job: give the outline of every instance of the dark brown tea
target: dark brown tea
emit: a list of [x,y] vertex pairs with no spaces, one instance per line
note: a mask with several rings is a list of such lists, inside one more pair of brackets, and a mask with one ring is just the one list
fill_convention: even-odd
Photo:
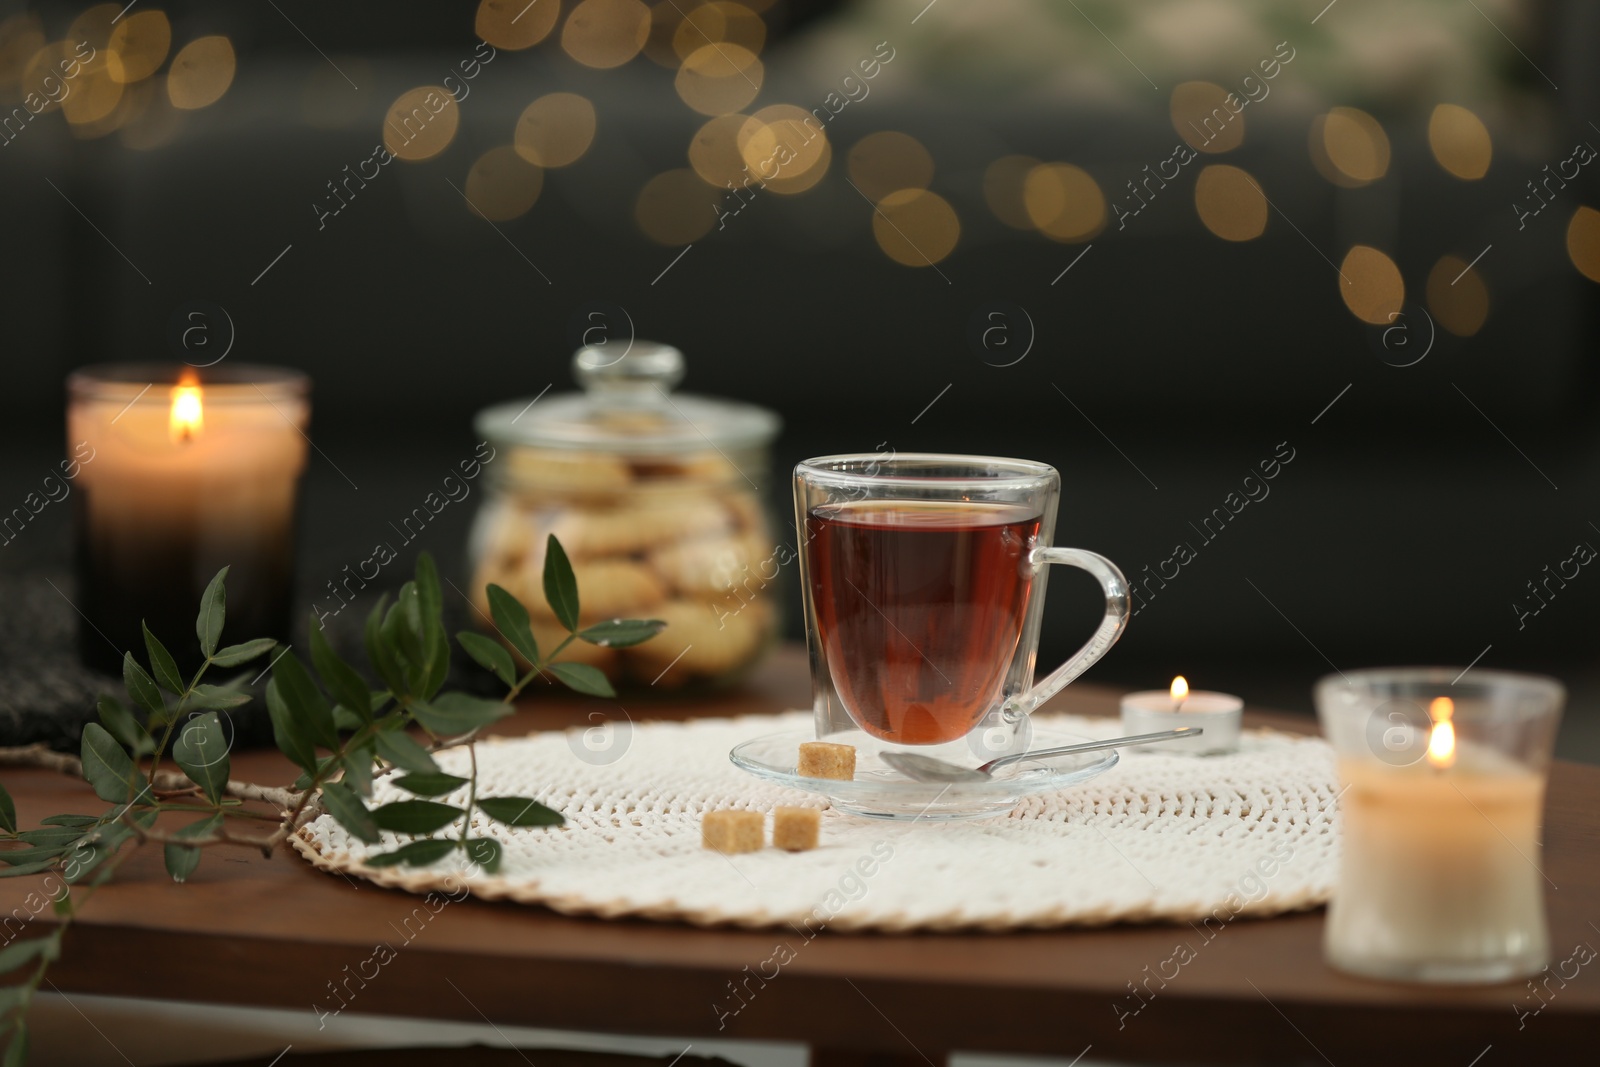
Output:
[[836,690],[853,720],[874,737],[900,744],[934,744],[960,739],[976,726],[998,699],[1024,625],[1034,572],[1027,560],[1042,517],[1019,505],[952,501],[861,501],[813,508],[807,518],[807,561],[818,639]]

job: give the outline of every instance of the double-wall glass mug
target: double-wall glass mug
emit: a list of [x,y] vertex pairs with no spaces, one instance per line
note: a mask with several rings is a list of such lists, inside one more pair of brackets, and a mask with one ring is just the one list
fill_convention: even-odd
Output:
[[[800,463],[795,472],[796,523],[803,544],[800,559],[817,737],[875,751],[905,747],[970,767],[1029,747],[1029,714],[1097,662],[1123,633],[1130,613],[1125,577],[1114,564],[1094,552],[1052,545],[1060,493],[1059,473],[1047,464],[1017,459],[931,454],[858,454],[816,458]],[[1063,564],[1085,570],[1100,583],[1105,596],[1105,615],[1088,644],[1037,683],[1035,670],[1048,564]]]

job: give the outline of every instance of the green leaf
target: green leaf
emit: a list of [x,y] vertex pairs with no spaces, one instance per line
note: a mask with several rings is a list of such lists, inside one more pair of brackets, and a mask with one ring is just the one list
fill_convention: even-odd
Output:
[[512,714],[514,710],[511,705],[498,701],[493,701],[457,692],[443,693],[432,702],[418,702],[411,707],[417,721],[437,735],[446,736],[464,734]]
[[380,839],[377,826],[362,800],[353,790],[338,781],[322,785],[322,798],[329,813],[354,836],[367,843],[375,843]]
[[214,804],[219,804],[228,781],[230,768],[229,747],[216,712],[209,711],[190,720],[184,727],[172,749],[173,758],[189,779],[201,787],[208,799]]
[[58,861],[58,857],[33,862],[0,868],[0,879],[34,875],[54,868]]
[[323,629],[313,621],[310,628],[312,661],[325,686],[339,704],[370,721],[371,694],[365,682],[355,669],[338,656],[328,641]]
[[437,623],[429,628],[428,670],[420,695],[425,699],[432,699],[441,689],[449,674],[451,655],[449,641],[442,626]]
[[222,667],[234,667],[253,660],[270,651],[278,644],[274,638],[259,638],[218,649],[210,658],[212,664]]
[[183,705],[185,709],[223,709],[241,706],[250,702],[251,695],[231,687],[203,683],[195,686],[193,692]]
[[547,551],[543,574],[543,585],[547,603],[568,631],[576,631],[578,627],[579,609],[579,597],[576,579],[566,553],[555,535],[551,534],[547,539]]
[[155,678],[169,691],[175,694],[182,694],[187,687],[179,671],[175,660],[166,648],[153,634],[146,623],[141,620],[141,626],[147,652]]
[[267,704],[276,746],[297,765],[310,773],[316,773],[317,759],[314,745],[297,717],[293,714],[283,696],[278,678],[274,677],[269,681],[266,691]]
[[16,813],[13,799],[4,785],[0,782],[0,827],[8,833],[15,834],[17,830]]
[[397,593],[396,603],[385,620],[384,634],[389,640],[392,648],[397,649],[411,668],[415,670],[423,666],[424,654],[421,631],[422,627],[420,603],[414,582],[406,582]]
[[329,703],[297,656],[292,653],[286,653],[278,658],[273,669],[273,680],[280,682],[280,691],[288,708],[299,723],[305,736],[318,746],[332,751],[339,749],[339,739]]
[[95,826],[101,821],[98,817],[92,816],[68,814],[61,814],[47,817],[41,820],[41,825],[75,828],[85,828]]
[[202,596],[200,608],[196,623],[196,632],[203,654],[210,659],[216,652],[219,638],[224,624],[226,609],[225,581],[229,568],[225,566],[213,577]]
[[592,625],[578,632],[577,637],[586,642],[604,647],[619,648],[635,646],[649,640],[663,631],[667,624],[660,620],[632,620],[614,619]]
[[98,718],[112,736],[137,756],[142,756],[154,753],[154,742],[147,730],[124,705],[113,697],[106,695],[99,698],[97,702]]
[[443,605],[441,588],[436,566],[430,554],[425,551],[419,554],[416,564],[416,576],[415,583],[421,610],[424,620],[431,619],[438,620],[442,617]]
[[474,632],[461,632],[456,635],[457,640],[470,657],[481,666],[489,670],[504,683],[509,686],[515,684],[516,678],[515,664],[509,651],[497,641]]
[[344,771],[342,781],[364,798],[370,798],[372,783],[374,752],[372,743],[365,743],[346,752],[340,761]]
[[82,735],[81,758],[85,779],[100,798],[109,802],[126,802],[135,795],[135,786],[138,776],[130,756],[108,731],[95,722],[85,724]]
[[492,618],[499,633],[530,663],[538,662],[538,646],[532,631],[528,611],[510,592],[496,584],[488,584],[487,593]]
[[[407,791],[420,796],[430,797],[448,794],[468,783],[468,779],[440,772],[432,773],[419,773],[408,774],[396,780],[395,785]],[[1,858],[5,853],[0,853]]]
[[379,731],[374,738],[377,754],[395,766],[414,773],[430,774],[438,772],[438,767],[432,756],[414,739],[403,731]]
[[416,866],[431,864],[455,851],[458,846],[458,841],[428,839],[411,842],[391,852],[366,858],[363,862],[369,867],[386,867],[401,864]]
[[48,826],[20,833],[17,839],[32,845],[46,847],[54,846],[59,847],[69,844],[84,836],[86,828],[55,826]]
[[383,594],[366,619],[364,631],[364,642],[369,662],[393,693],[407,693],[405,679],[394,654],[383,633],[383,625],[386,618],[387,594]]
[[413,834],[427,834],[446,826],[462,816],[465,812],[461,808],[429,800],[404,800],[386,804],[371,811],[372,819],[380,829]]
[[478,798],[475,805],[491,818],[508,825],[521,827],[562,825],[565,819],[560,813],[530,798],[514,797]]
[[69,846],[74,846],[78,838],[74,837],[71,841],[62,844],[20,849],[0,850],[0,863],[15,867],[31,866],[42,863],[47,864],[52,863],[68,850]]
[[473,838],[466,841],[465,850],[470,861],[480,867],[485,873],[494,874],[499,870],[502,858],[502,850],[499,842],[490,838]]
[[123,661],[123,679],[127,691],[137,704],[154,716],[165,712],[164,700],[154,680],[134,658],[132,652],[126,652]]
[[[164,847],[164,861],[167,870],[175,882],[184,883],[198,867],[202,854],[202,846],[167,843]],[[223,815],[217,814],[182,827],[171,835],[176,838],[191,839],[209,836],[223,823]]]
[[573,690],[589,695],[603,697],[615,697],[615,691],[604,673],[592,666],[578,663],[560,662],[548,665],[546,669]]

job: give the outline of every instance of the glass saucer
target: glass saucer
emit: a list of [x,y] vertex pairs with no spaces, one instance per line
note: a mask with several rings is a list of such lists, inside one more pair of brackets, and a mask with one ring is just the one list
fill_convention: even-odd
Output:
[[[1026,761],[1002,768],[988,781],[946,784],[914,781],[881,761],[878,755],[882,750],[909,750],[877,739],[863,731],[855,730],[828,736],[827,741],[856,747],[856,777],[850,781],[799,776],[796,771],[799,744],[818,739],[810,730],[765,735],[737,745],[729,755],[734,765],[764,780],[828,797],[836,810],[872,819],[941,821],[992,817],[1006,814],[1024,797],[1065,788],[1096,776],[1116,765],[1120,756],[1115,750],[1101,750]],[[982,762],[961,741],[949,745],[912,747],[908,749],[972,768]],[[1042,749],[1091,740],[1082,736],[1046,730],[1035,730],[1029,748]]]

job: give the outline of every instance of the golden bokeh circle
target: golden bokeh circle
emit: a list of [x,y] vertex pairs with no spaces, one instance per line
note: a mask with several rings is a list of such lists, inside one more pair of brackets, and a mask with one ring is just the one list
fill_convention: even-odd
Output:
[[1256,180],[1242,168],[1214,163],[1204,168],[1197,177],[1194,195],[1196,209],[1203,224],[1215,235],[1226,240],[1240,242],[1257,238],[1264,232],[1268,218],[1268,203]]
[[1430,115],[1428,131],[1430,149],[1439,165],[1454,176],[1466,180],[1475,180],[1483,177],[1489,168],[1493,156],[1492,140],[1484,123],[1471,110],[1454,104],[1440,103]]
[[688,151],[688,160],[694,172],[706,183],[723,189],[730,183],[738,185],[748,177],[738,135],[743,127],[751,118],[741,114],[730,114],[716,117],[702,125],[691,140]]
[[759,93],[764,80],[764,65],[755,53],[736,44],[718,43],[704,45],[685,58],[674,79],[674,86],[681,99],[696,112],[714,116],[738,111],[753,101]]
[[960,233],[959,219],[950,204],[939,195],[923,189],[906,189],[890,193],[878,201],[873,216],[873,232],[880,249],[895,262],[914,267],[930,266],[946,258],[955,249]]
[[926,189],[931,184],[935,170],[933,158],[922,143],[910,135],[896,131],[881,131],[864,136],[852,147],[847,158],[847,170],[852,181],[862,193],[875,202],[895,191],[906,189]]
[[501,145],[484,152],[473,164],[467,176],[464,189],[469,209],[492,221],[504,221],[516,218],[526,213],[538,199],[543,186],[543,170],[525,160],[511,145]]
[[774,104],[759,109],[737,130],[737,141],[743,162],[750,172],[777,192],[789,194],[810,188],[824,173],[832,152],[817,117],[793,104]]
[[121,18],[112,30],[107,47],[109,69],[114,80],[127,84],[140,81],[154,74],[166,59],[171,45],[171,28],[166,15],[157,9],[132,13]]
[[710,187],[691,169],[676,169],[655,176],[642,188],[635,205],[635,218],[642,231],[652,240],[667,246],[685,245],[705,235],[718,220],[719,202],[722,198],[716,189]]
[[1600,212],[1588,206],[1579,206],[1569,222],[1566,234],[1566,244],[1569,257],[1579,272],[1592,281],[1600,282]]
[[388,109],[383,126],[384,143],[389,152],[398,159],[414,162],[433,158],[446,149],[456,134],[460,118],[458,103],[446,88],[430,84],[403,92]]
[[[64,70],[74,70],[79,77],[88,66],[77,59],[75,46],[70,46],[64,41],[52,41],[43,45],[27,61],[18,80],[17,91],[23,100],[36,96],[41,105],[36,113],[41,114],[61,109],[63,101],[71,95],[70,82],[64,75]],[[101,62],[101,56],[96,56],[96,62]]]
[[533,46],[549,35],[559,18],[561,5],[558,0],[481,0],[475,16],[474,28],[477,35],[495,48],[510,51],[522,50]]
[[174,107],[185,110],[193,110],[209,106],[221,98],[232,84],[236,71],[236,55],[228,37],[218,35],[198,38],[184,46],[174,58],[167,77],[167,94]]
[[592,103],[580,94],[558,92],[545,95],[532,102],[522,113],[515,128],[514,148],[529,163],[546,168],[567,166],[581,158],[591,146],[596,130],[596,111]]
[[1485,322],[1489,310],[1488,289],[1482,278],[1468,261],[1452,255],[1445,255],[1437,262],[1430,272],[1426,285],[1428,308],[1439,325],[1456,336],[1468,337],[1477,333]]
[[1245,125],[1242,109],[1245,104],[1234,95],[1233,100],[1240,105],[1238,110],[1229,107],[1227,101],[1232,94],[1214,83],[1202,81],[1190,81],[1179,84],[1173,89],[1170,100],[1170,115],[1174,128],[1191,147],[1203,152],[1220,153],[1235,149],[1244,141]]
[[1402,310],[1405,297],[1405,286],[1399,269],[1390,257],[1378,249],[1363,244],[1351,247],[1340,267],[1340,276],[1337,280],[1341,296],[1349,309],[1359,320],[1374,325],[1389,325]]
[[983,181],[984,197],[990,209],[1003,224],[1014,229],[1033,231],[1036,227],[1028,213],[1024,200],[1023,191],[1027,175],[1039,164],[1039,160],[1023,155],[1009,155],[997,159],[986,168]]
[[84,64],[76,77],[71,80],[69,89],[60,103],[64,117],[75,127],[97,124],[109,117],[117,107],[123,95],[124,85],[114,77],[102,52],[94,61]]
[[1023,185],[1023,206],[1034,229],[1053,239],[1066,242],[1083,241],[1099,233],[1106,223],[1106,201],[1096,181],[1082,168],[1067,163],[1045,163],[1034,167],[1027,173]]
[[1311,143],[1313,161],[1326,178],[1344,187],[1358,187],[1379,180],[1387,174],[1391,153],[1389,140],[1381,125],[1369,114],[1359,109],[1346,107],[1336,107],[1313,121]]
[[640,0],[581,0],[568,17],[561,33],[561,47],[575,61],[594,69],[611,69],[625,64],[639,54],[651,32],[651,10]]
[[[738,45],[753,53],[760,53],[766,38],[766,26],[763,20],[746,5],[725,0],[714,0],[691,8],[686,3],[679,9],[686,13],[674,25],[671,47],[681,61],[706,44],[724,42]],[[678,7],[677,0],[663,6],[670,9]]]

